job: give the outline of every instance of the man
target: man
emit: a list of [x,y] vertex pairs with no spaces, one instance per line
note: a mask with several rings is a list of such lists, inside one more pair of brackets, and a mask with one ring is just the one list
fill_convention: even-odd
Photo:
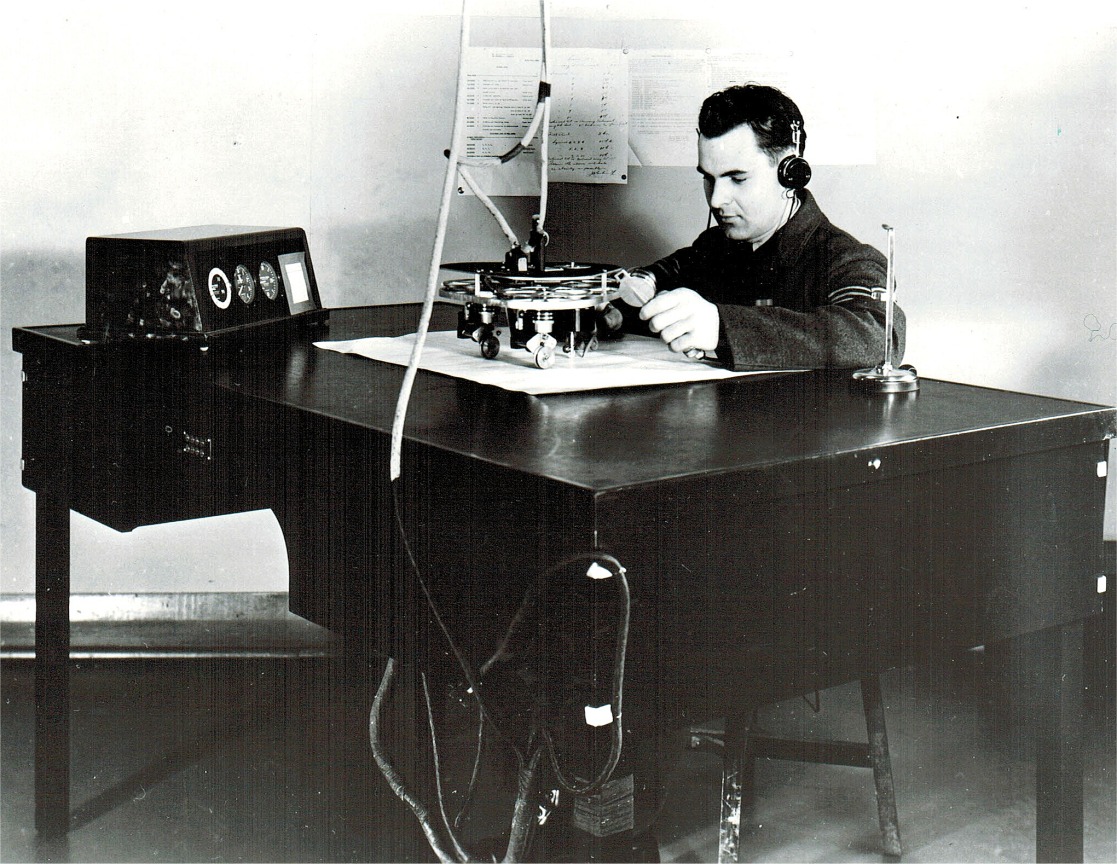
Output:
[[[832,225],[804,187],[811,171],[802,156],[807,136],[801,112],[792,100],[775,88],[750,84],[721,90],[705,99],[698,120],[698,171],[703,178],[708,206],[718,225],[702,233],[692,245],[634,272],[622,289],[620,307],[628,329],[646,329],[659,336],[673,351],[713,355],[732,368],[809,367],[861,368],[877,365],[883,356],[885,304],[872,293],[886,284],[886,262],[881,253]],[[905,327],[903,313],[895,310],[894,358],[902,358]]]

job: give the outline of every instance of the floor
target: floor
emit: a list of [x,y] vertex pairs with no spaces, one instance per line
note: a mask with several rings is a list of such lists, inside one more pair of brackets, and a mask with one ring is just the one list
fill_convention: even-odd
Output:
[[[8,660],[1,663],[0,860],[110,862],[266,861],[273,862],[435,861],[416,821],[379,775],[368,745],[368,707],[379,670],[325,659],[196,659],[75,661],[72,668],[73,706],[72,829],[67,839],[37,842],[33,829],[32,668],[28,661]],[[1028,698],[1011,685],[1013,659],[976,652],[957,659],[947,670],[898,669],[881,677],[906,862],[1034,861],[1034,774]],[[756,768],[757,807],[742,840],[741,861],[881,861],[871,775],[861,769],[771,761]],[[719,763],[711,752],[681,751],[655,832],[663,861],[715,861]],[[1086,696],[1085,860],[1117,862],[1113,687],[1107,680],[1094,681]],[[767,732],[784,735],[864,736],[859,695],[855,684],[823,692],[818,712],[803,699],[765,708],[759,719]],[[483,779],[464,833],[471,842],[507,824],[511,802],[495,781]],[[442,743],[447,762],[447,795],[453,800],[467,777],[453,755],[471,751],[469,723]],[[414,766],[414,742],[392,741],[402,771]]]

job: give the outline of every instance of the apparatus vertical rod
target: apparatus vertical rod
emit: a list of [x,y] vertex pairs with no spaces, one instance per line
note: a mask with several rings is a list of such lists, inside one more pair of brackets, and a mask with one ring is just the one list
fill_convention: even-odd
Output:
[[887,231],[886,295],[885,345],[882,366],[882,371],[888,374],[892,369],[893,342],[895,277],[894,272],[895,242],[893,228],[886,224],[881,226]]
[[463,0],[458,69],[455,99],[455,108],[450,148],[428,278],[427,289],[410,358],[399,393],[392,427],[389,470],[391,482],[400,477],[403,432],[408,405],[419,362],[425,343],[437,291],[438,279],[448,220],[450,204],[458,176],[462,130],[464,126],[466,73],[465,56],[469,41],[470,25],[469,0]]

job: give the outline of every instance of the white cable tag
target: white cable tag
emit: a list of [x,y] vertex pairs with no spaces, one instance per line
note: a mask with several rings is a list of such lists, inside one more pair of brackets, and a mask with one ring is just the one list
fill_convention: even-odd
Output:
[[595,727],[599,727],[608,725],[613,722],[613,714],[611,708],[611,704],[608,703],[599,707],[585,706],[585,719],[588,726]]
[[598,580],[609,578],[614,574],[609,570],[596,562],[593,562],[587,571],[587,575],[589,578]]

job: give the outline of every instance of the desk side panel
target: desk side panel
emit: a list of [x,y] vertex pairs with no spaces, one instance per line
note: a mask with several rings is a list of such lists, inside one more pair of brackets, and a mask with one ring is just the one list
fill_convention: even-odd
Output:
[[610,496],[600,502],[602,546],[629,562],[633,593],[645,617],[633,622],[632,678],[652,679],[678,710],[717,716],[735,701],[769,702],[890,668],[944,658],[956,651],[1083,618],[1101,609],[1096,576],[1104,571],[1102,533],[1105,482],[1096,469],[1106,457],[1106,440],[931,472],[908,474],[807,495],[772,497],[773,486],[727,476],[663,485],[653,492]]
[[74,428],[75,419],[88,413],[76,410],[74,382],[76,373],[74,359],[68,351],[25,350],[22,359],[22,482],[25,487],[34,492],[44,492],[48,484],[58,482],[57,461],[66,459],[65,487],[61,492],[68,502],[70,496],[69,462],[73,440],[83,437]]
[[65,491],[70,508],[120,532],[137,527],[268,507],[268,497],[256,492],[257,469],[252,462],[259,440],[244,433],[238,396],[213,385],[217,351],[179,342],[137,341],[98,345],[24,329],[18,345],[23,355],[23,485],[40,493],[50,466],[60,458],[69,458],[70,477]]

